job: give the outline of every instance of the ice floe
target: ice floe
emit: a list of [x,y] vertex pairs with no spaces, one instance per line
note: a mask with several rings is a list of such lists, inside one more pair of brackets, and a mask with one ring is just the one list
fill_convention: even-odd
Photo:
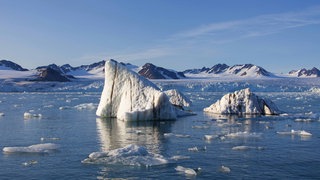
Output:
[[196,146],[194,147],[188,148],[188,151],[197,152],[202,151],[206,151],[207,149],[207,147],[205,146],[201,148],[199,148]]
[[34,165],[38,163],[38,161],[34,160],[29,160],[31,161],[23,162],[22,165],[25,166],[29,166]]
[[225,173],[230,173],[231,171],[231,169],[229,167],[222,165],[219,169],[220,172]]
[[164,137],[173,137],[171,136],[182,138],[189,138],[192,136],[185,134],[180,134],[168,133],[164,133]]
[[239,132],[226,134],[225,137],[232,138],[260,138],[262,135],[262,133],[254,133],[256,132],[250,133],[246,131],[243,132]]
[[38,144],[22,147],[24,146],[18,147],[4,147],[3,150],[4,153],[48,153],[57,150],[59,147],[59,145],[52,143],[44,143],[42,144]]
[[249,88],[248,88],[233,92],[225,95],[222,98],[210,106],[204,109],[205,112],[208,112],[220,114],[252,114],[271,115],[275,115],[280,113],[279,109],[278,108],[271,100],[267,99],[263,99],[251,92]]
[[89,157],[83,160],[82,163],[93,164],[103,164],[120,165],[141,166],[155,166],[159,165],[168,164],[169,163],[169,159],[162,156],[162,155],[150,152],[145,147],[132,144],[125,146],[125,147],[112,150],[105,152],[94,152],[89,155]]
[[263,147],[258,146],[260,147],[247,146],[243,145],[241,146],[236,146],[232,147],[232,150],[236,150],[241,151],[249,150],[253,149],[258,150],[262,150],[265,148]]
[[201,170],[201,168],[191,169],[193,168],[188,168],[181,166],[177,166],[175,169],[176,171],[184,173],[184,174],[194,176],[198,174]]
[[24,116],[24,119],[38,118],[42,118],[42,114],[33,114],[29,112],[25,112],[23,116]]
[[298,135],[304,137],[308,137],[313,135],[311,133],[304,130],[293,130],[293,129],[290,131],[278,131],[277,134],[282,135]]

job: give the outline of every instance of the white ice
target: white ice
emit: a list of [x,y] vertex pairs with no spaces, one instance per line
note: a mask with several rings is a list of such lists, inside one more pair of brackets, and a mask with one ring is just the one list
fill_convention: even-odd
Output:
[[24,115],[24,119],[38,118],[41,118],[42,116],[42,114],[33,114],[29,112],[25,112]]
[[233,92],[225,95],[222,98],[210,106],[204,109],[205,112],[208,112],[220,114],[253,114],[272,115],[279,114],[280,112],[276,105],[270,100],[268,99],[263,99],[257,96],[253,93],[251,92],[249,88],[248,88]]
[[185,173],[186,175],[190,175],[194,176],[197,175],[197,171],[198,172],[202,169],[200,168],[195,169],[189,168],[188,168],[181,166],[177,166],[175,169],[176,171]]
[[230,133],[226,135],[225,136],[225,137],[232,138],[260,138],[262,135],[262,133],[250,133],[246,131],[242,132]]
[[118,164],[122,165],[143,166],[153,166],[167,164],[169,163],[169,160],[161,155],[149,152],[145,147],[132,144],[125,146],[125,147],[112,150],[105,152],[94,152],[90,154],[88,158],[82,161],[82,163],[95,164]]
[[18,147],[4,147],[3,150],[4,153],[47,153],[58,149],[60,147],[56,144],[52,143],[44,143],[42,144],[37,144],[29,146],[22,147],[24,146]]
[[176,119],[177,117],[174,107],[171,104],[166,94],[160,91],[161,90],[151,82],[119,63],[113,60],[110,60],[105,63],[105,84],[96,114],[101,117],[113,117],[120,120],[129,121],[154,120],[163,120]]

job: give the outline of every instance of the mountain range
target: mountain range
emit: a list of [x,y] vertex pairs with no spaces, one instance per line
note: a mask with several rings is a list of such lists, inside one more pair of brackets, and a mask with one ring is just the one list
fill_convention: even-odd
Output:
[[[273,77],[277,77],[276,75],[259,66],[252,64],[246,64],[230,66],[226,64],[217,64],[209,68],[205,67],[198,69],[190,69],[180,72],[160,67],[150,63],[147,63],[140,67],[127,63],[120,63],[126,66],[130,69],[149,79],[178,79],[199,77],[214,78],[226,78],[230,77],[235,78],[250,78]],[[37,67],[31,70],[26,69],[11,61],[5,60],[0,60],[0,70],[24,71],[31,72],[32,75],[26,78],[31,81],[59,81],[63,82],[67,81],[71,81],[76,78],[80,79],[84,78],[99,79],[104,79],[104,67],[105,61],[101,61],[87,65],[83,65],[76,67],[67,64],[60,66],[53,64]],[[315,67],[310,70],[304,69],[290,71],[286,77],[320,77],[320,71]]]

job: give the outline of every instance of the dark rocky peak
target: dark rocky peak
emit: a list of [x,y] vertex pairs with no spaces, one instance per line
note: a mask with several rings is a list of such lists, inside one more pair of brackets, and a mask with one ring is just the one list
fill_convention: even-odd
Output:
[[9,68],[13,70],[20,71],[28,71],[28,69],[23,68],[19,65],[11,61],[7,60],[0,60],[0,66],[3,66]]
[[39,72],[38,77],[33,81],[50,81],[67,82],[71,80],[67,77],[67,76],[63,74],[59,71],[50,67],[45,67],[47,68],[39,68],[38,71]]
[[146,63],[138,73],[142,76],[143,76],[149,79],[176,79],[185,78],[184,74],[182,72],[178,72],[171,70],[166,69],[161,67],[156,66],[150,63]]

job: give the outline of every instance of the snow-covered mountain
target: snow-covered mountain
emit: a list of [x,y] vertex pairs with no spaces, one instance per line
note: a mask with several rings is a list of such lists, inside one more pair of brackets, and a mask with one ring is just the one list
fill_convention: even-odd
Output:
[[207,77],[274,77],[275,75],[269,72],[263,68],[262,67],[251,64],[236,65],[232,66],[231,67],[225,64],[217,64],[210,68],[208,68],[204,67],[200,69],[193,69],[185,70],[184,72],[186,76],[193,77],[202,77],[200,76]]
[[314,67],[311,69],[305,69],[305,68],[298,70],[293,70],[289,72],[289,75],[297,77],[320,77],[320,70]]
[[185,76],[182,72],[178,72],[173,70],[169,70],[161,67],[156,66],[150,63],[146,63],[138,73],[142,76],[143,76],[149,79],[178,79],[185,78]]
[[28,69],[23,68],[19,65],[11,61],[5,60],[0,60],[0,70],[9,70],[24,71],[28,71]]

